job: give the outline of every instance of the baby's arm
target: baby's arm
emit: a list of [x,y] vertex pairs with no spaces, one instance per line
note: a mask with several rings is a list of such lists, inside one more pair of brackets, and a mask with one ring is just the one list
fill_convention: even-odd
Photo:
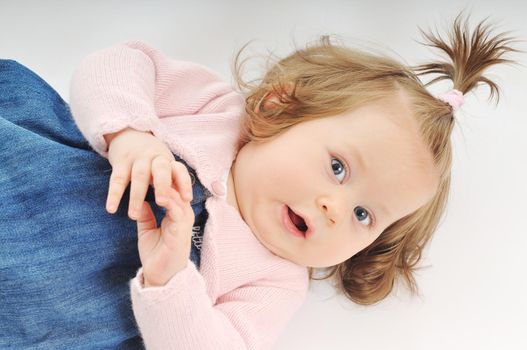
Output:
[[[73,76],[70,89],[70,105],[73,117],[82,133],[94,149],[112,163],[112,173],[108,192],[107,211],[114,213],[129,182],[131,182],[129,214],[131,218],[136,219],[134,211],[141,207],[148,189],[149,182],[155,187],[157,205],[162,205],[157,199],[159,194],[167,193],[167,187],[171,185],[169,161],[174,159],[170,149],[162,146],[167,143],[167,128],[161,120],[166,117],[175,117],[194,114],[216,98],[232,92],[232,88],[213,72],[198,64],[170,59],[158,51],[141,42],[130,42],[101,50],[91,54],[80,63]],[[121,152],[115,149],[110,151],[108,146],[113,138],[130,129],[137,135],[139,130],[147,135],[154,134],[154,138],[143,138],[144,142],[138,142],[134,152],[125,145]],[[164,156],[168,161],[156,163],[158,156]],[[144,147],[146,140],[151,140],[152,147]],[[124,141],[121,136],[119,142],[122,146]],[[182,179],[171,179],[176,183]],[[148,174],[146,181],[144,177],[144,173]]]
[[[189,262],[186,268],[174,276],[164,287],[143,289],[140,278],[133,278],[131,294],[134,313],[147,349],[182,349],[211,349],[222,350],[271,349],[280,334],[304,301],[308,281],[300,283],[298,276],[291,276],[289,281],[279,282],[268,279],[249,283],[219,297],[213,304],[206,292],[206,285],[194,264]],[[140,270],[137,276],[142,276]]]
[[157,50],[141,42],[128,42],[92,53],[81,62],[75,71],[70,86],[70,105],[73,117],[80,130],[93,148],[104,157],[108,158],[107,145],[104,135],[115,133],[129,127],[136,130],[152,132],[156,136],[164,140],[165,129],[159,119],[167,117],[195,114],[216,98],[232,92],[233,88],[210,69],[195,63],[170,59]]

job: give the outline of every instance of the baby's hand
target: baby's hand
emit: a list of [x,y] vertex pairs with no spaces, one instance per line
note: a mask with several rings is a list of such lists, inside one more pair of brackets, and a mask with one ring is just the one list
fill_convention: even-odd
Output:
[[148,202],[143,202],[137,221],[138,235],[138,248],[140,259],[143,267],[144,287],[164,286],[177,272],[182,270],[186,267],[189,257],[191,249],[192,233],[192,227],[195,219],[193,210],[189,202],[183,200],[177,191],[170,189],[170,196],[167,208],[167,212],[158,229],[156,219]]
[[137,219],[148,190],[148,185],[154,185],[156,202],[160,206],[167,207],[173,182],[176,188],[181,194],[183,199],[187,201],[192,200],[191,178],[185,166],[181,163],[176,161],[169,148],[160,140],[150,133],[127,128],[118,133],[112,134],[106,140],[111,142],[108,152],[108,158],[112,167],[106,208],[109,213],[115,213],[125,190],[131,179],[130,199],[128,216],[132,219]]

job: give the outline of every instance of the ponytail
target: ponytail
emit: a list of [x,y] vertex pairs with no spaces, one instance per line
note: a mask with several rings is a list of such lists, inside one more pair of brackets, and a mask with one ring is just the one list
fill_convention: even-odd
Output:
[[417,66],[412,69],[418,76],[435,73],[441,75],[424,85],[426,86],[444,79],[451,79],[454,89],[466,94],[480,83],[486,83],[490,88],[490,97],[496,96],[499,103],[499,88],[497,84],[483,76],[483,72],[492,65],[503,63],[515,63],[511,60],[502,58],[506,52],[519,52],[508,45],[515,40],[505,36],[507,32],[493,36],[489,35],[491,31],[490,25],[486,24],[487,18],[478,24],[471,36],[468,27],[468,19],[462,24],[462,13],[455,18],[452,30],[449,34],[449,41],[444,41],[440,36],[425,32],[420,28],[421,32],[428,41],[422,44],[439,49],[449,56],[451,63],[438,61]]

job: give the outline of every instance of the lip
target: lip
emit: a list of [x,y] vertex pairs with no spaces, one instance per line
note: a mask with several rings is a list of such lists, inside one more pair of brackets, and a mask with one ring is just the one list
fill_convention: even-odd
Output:
[[294,224],[291,220],[288,214],[288,206],[284,204],[282,208],[281,215],[282,224],[286,229],[288,231],[295,236],[306,239],[312,235],[312,228],[308,220],[302,215],[295,211],[295,213],[303,218],[305,222],[308,227],[307,231],[305,233],[299,230]]

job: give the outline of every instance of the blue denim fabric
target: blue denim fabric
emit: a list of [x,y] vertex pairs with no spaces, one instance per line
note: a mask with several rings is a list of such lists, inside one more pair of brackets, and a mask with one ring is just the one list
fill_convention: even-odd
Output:
[[[111,216],[105,209],[111,166],[107,160],[92,150],[72,119],[68,106],[48,84],[27,68],[12,60],[0,60],[0,349],[144,349],[132,311],[129,292],[129,280],[134,277],[140,263],[137,248],[137,230],[135,221],[128,219],[129,186],[124,194],[118,211]],[[203,227],[208,215],[202,204],[210,193],[198,182],[194,171],[188,168],[196,180],[193,186],[194,199],[192,205],[195,212],[197,226]],[[159,225],[166,211],[155,204],[154,193],[150,186],[145,200],[151,205]],[[192,249],[190,258],[199,266],[199,251],[197,243]],[[194,242],[198,242],[203,231],[198,228]]]

